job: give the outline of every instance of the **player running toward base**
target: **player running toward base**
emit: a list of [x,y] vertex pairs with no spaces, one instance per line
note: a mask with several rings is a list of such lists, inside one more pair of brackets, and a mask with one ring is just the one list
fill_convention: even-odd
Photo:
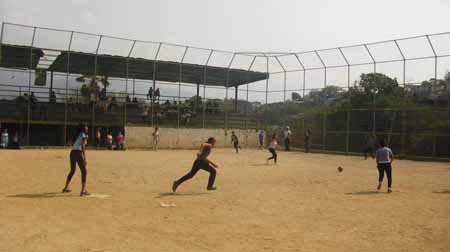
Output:
[[273,155],[267,159],[267,163],[272,159],[274,160],[274,164],[278,163],[277,162],[277,157],[276,148],[278,144],[277,138],[276,134],[273,134],[273,135],[270,142],[269,147],[269,152]]
[[80,196],[86,196],[91,195],[86,191],[87,172],[86,165],[87,167],[87,162],[86,158],[85,149],[87,143],[88,135],[87,136],[88,131],[88,127],[86,126],[79,125],[76,133],[73,137],[72,143],[72,149],[70,153],[70,171],[67,177],[65,186],[62,192],[65,193],[71,192],[69,185],[72,178],[76,170],[76,164],[78,164],[82,174],[82,187],[81,191]]
[[216,187],[214,187],[214,183],[216,175],[216,168],[218,168],[218,165],[209,160],[208,157],[210,155],[211,151],[217,141],[214,137],[210,137],[206,142],[202,144],[196,158],[190,171],[185,175],[179,179],[173,182],[172,191],[175,192],[180,185],[187,180],[193,178],[200,169],[204,170],[210,173],[207,188],[207,190],[216,190]]
[[377,166],[379,174],[379,183],[377,187],[378,190],[380,190],[382,185],[382,182],[384,177],[384,173],[386,173],[388,181],[388,193],[392,193],[391,185],[392,187],[392,167],[391,165],[394,159],[393,153],[391,149],[385,146],[385,142],[381,139],[379,142],[379,147],[376,152],[376,158]]

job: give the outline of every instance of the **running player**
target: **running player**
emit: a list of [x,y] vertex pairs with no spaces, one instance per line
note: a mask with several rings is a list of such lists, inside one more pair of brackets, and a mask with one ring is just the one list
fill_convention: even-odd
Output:
[[269,152],[273,155],[267,159],[267,163],[272,159],[274,160],[274,164],[278,163],[277,162],[277,157],[276,148],[278,144],[277,138],[276,134],[273,134],[273,135],[270,142],[269,147]]
[[218,168],[218,165],[209,160],[208,157],[211,152],[211,150],[214,146],[217,140],[213,137],[209,137],[207,142],[202,144],[198,153],[197,152],[197,157],[193,164],[191,171],[176,181],[173,182],[172,191],[176,192],[178,186],[179,186],[184,182],[189,179],[193,178],[200,169],[204,170],[210,173],[207,188],[207,190],[216,190],[216,187],[214,187],[214,183],[216,175],[216,168]]
[[240,146],[239,144],[239,140],[237,136],[236,136],[234,131],[232,131],[231,140],[231,141],[233,144],[237,154],[239,151]]
[[385,142],[381,139],[379,142],[379,148],[376,152],[376,158],[377,166],[379,173],[379,183],[377,189],[380,190],[382,185],[382,182],[384,177],[384,173],[386,173],[388,181],[388,193],[392,193],[391,185],[392,187],[392,168],[391,164],[393,161],[394,157],[391,149],[385,146]]
[[87,142],[88,137],[87,133],[88,133],[88,126],[79,125],[76,133],[73,137],[72,142],[72,149],[70,153],[70,171],[67,177],[65,186],[62,192],[65,193],[71,192],[69,185],[72,178],[76,170],[76,164],[78,164],[82,174],[82,187],[81,191],[80,196],[86,196],[91,195],[86,191],[87,169],[86,170],[87,163],[85,149]]

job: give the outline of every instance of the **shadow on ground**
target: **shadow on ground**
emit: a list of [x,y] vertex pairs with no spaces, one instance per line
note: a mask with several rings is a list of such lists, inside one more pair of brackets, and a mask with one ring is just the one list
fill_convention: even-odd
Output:
[[65,193],[64,194],[60,192],[47,192],[43,193],[27,194],[23,194],[9,195],[5,197],[12,198],[26,198],[30,199],[39,198],[47,198],[66,197],[73,197],[76,195],[73,195]]
[[441,191],[433,191],[433,193],[449,194],[450,194],[450,190],[443,190]]
[[376,191],[359,191],[357,192],[344,193],[347,195],[372,195],[382,193],[384,192]]
[[169,192],[163,192],[165,193],[160,193],[154,198],[162,198],[174,196],[174,197],[183,196],[196,196],[205,195],[209,193],[203,192]]
[[273,166],[273,163],[270,164],[266,163],[261,163],[257,164],[249,164],[249,166],[255,166],[253,167],[264,166]]

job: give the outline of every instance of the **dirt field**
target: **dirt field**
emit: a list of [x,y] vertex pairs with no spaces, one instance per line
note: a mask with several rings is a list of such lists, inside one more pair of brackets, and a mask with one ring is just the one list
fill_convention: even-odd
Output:
[[[266,151],[244,150],[236,156],[231,149],[216,149],[210,157],[220,165],[216,182],[219,191],[206,192],[207,173],[200,171],[194,179],[180,186],[176,194],[170,194],[171,183],[190,169],[195,154],[193,150],[132,151],[118,152],[88,151],[88,190],[92,193],[111,195],[107,198],[79,198],[80,174],[78,169],[72,182],[70,194],[60,194],[68,168],[68,150],[42,150],[0,151],[1,172],[0,195],[0,251],[82,251],[93,252],[116,251],[231,251],[410,251],[450,251],[450,164],[398,160],[393,165],[393,194],[386,194],[386,182],[381,192],[376,194],[377,174],[373,160],[344,156],[279,152],[279,165],[266,165],[264,159],[270,154]],[[339,165],[345,168],[342,174],[336,171]]]

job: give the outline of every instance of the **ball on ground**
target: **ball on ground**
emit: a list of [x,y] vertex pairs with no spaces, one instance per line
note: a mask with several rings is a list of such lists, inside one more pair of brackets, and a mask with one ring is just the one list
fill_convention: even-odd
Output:
[[340,166],[336,169],[338,169],[338,172],[343,172],[343,167]]

